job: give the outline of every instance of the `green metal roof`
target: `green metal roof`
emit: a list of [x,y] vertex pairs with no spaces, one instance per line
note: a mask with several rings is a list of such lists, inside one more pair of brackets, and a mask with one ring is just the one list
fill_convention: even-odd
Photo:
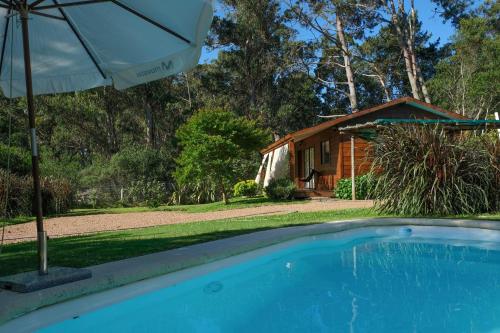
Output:
[[437,125],[444,126],[450,130],[473,130],[496,129],[500,129],[500,120],[493,120],[489,119],[485,120],[453,119],[409,119],[387,118],[380,119],[377,119],[373,121],[339,128],[339,131],[353,133],[353,132],[362,137],[368,138],[376,136],[377,127],[381,127],[389,125]]
[[476,126],[487,125],[496,125],[500,126],[500,120],[493,120],[489,119],[473,120],[465,119],[467,120],[459,119],[409,119],[387,118],[382,118],[371,122],[375,125],[398,124],[443,124]]

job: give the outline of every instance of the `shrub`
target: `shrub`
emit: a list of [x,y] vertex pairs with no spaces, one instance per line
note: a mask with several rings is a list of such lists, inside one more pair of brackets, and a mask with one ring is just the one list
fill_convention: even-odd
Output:
[[[369,175],[364,175],[360,176],[356,176],[355,179],[356,195],[356,199],[360,200],[364,200],[369,198],[369,194],[373,183],[371,181]],[[338,181],[335,188],[334,193],[336,198],[349,200],[352,199],[352,189],[351,185],[352,183],[351,178],[343,178]]]
[[164,184],[162,182],[155,180],[147,181],[149,180],[141,180],[132,182],[129,192],[129,198],[132,204],[144,204],[150,207],[157,207],[166,202],[166,193]]
[[[4,170],[0,169],[0,216],[14,217],[21,215],[31,215],[32,207],[32,183],[30,178],[26,176],[22,177],[11,173],[10,174]],[[7,187],[8,189],[8,197],[7,194]],[[8,210],[5,212],[5,207]]]
[[[6,170],[8,166],[13,174],[21,175],[25,175],[31,173],[31,157],[28,149],[24,149],[19,147],[13,146],[9,147],[1,143],[0,144],[0,169]],[[9,160],[11,161],[7,166]]]
[[68,180],[63,179],[59,179],[50,177],[46,177],[41,179],[42,197],[42,207],[44,214],[59,214],[67,212],[71,207],[73,196],[73,190]]
[[264,188],[266,196],[272,199],[277,200],[288,200],[293,199],[296,188],[295,184],[291,180],[287,178],[283,178],[279,179],[274,179],[270,181],[268,186]]
[[[21,177],[11,173],[10,175],[4,170],[0,169],[0,216],[5,214],[5,207],[7,207],[7,217],[13,217],[23,215],[30,215],[34,214],[32,205],[34,196],[32,178],[27,176]],[[73,196],[73,190],[69,182],[64,179],[49,178],[41,178],[42,202],[42,207],[44,215],[59,214],[67,212],[71,207]],[[6,194],[7,185],[9,185],[8,198]]]
[[259,187],[257,183],[253,180],[247,180],[245,181],[241,181],[234,185],[234,192],[233,192],[235,197],[243,196],[252,197],[256,196],[259,192]]
[[474,214],[499,210],[499,148],[489,148],[489,141],[494,140],[493,146],[498,147],[498,141],[496,137],[449,134],[442,128],[435,126],[401,126],[387,128],[380,132],[374,144],[374,159],[371,170],[377,176],[375,180],[374,195],[377,200],[377,208],[383,212],[418,216],[433,215]]
[[177,205],[186,204],[201,204],[205,203],[214,202],[221,198],[217,196],[217,191],[213,183],[209,181],[204,181],[191,181],[183,184],[178,183],[174,184],[169,203],[172,203]]

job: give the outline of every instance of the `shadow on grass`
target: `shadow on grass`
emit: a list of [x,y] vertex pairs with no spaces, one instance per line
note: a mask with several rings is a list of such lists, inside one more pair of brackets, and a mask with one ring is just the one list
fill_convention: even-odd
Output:
[[[50,266],[84,267],[138,256],[163,251],[206,242],[264,230],[276,229],[276,227],[268,226],[262,226],[249,229],[243,229],[227,230],[181,236],[168,236],[159,234],[158,237],[148,235],[143,238],[137,236],[129,237],[121,233],[89,235],[83,236],[53,239],[49,242],[48,253]],[[37,269],[36,245],[35,241],[5,246],[0,257],[0,276],[8,275]],[[315,224],[316,223],[305,223],[301,224],[294,223],[281,226],[285,227]]]

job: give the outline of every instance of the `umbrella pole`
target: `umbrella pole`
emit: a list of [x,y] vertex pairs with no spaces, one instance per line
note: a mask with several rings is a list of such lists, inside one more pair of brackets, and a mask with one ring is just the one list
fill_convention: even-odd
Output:
[[42,203],[39,165],[38,148],[35,125],[35,112],[33,92],[29,37],[29,27],[27,1],[26,6],[20,11],[20,15],[22,27],[22,33],[24,57],[25,78],[26,86],[26,92],[28,111],[31,142],[32,162],[32,173],[34,189],[34,201],[36,216],[36,220],[38,247],[38,267],[39,275],[44,275],[48,274],[47,254],[47,236],[43,226]]

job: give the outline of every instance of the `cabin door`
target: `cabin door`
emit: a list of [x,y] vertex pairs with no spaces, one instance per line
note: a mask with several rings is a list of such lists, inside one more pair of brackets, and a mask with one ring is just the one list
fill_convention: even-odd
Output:
[[[304,178],[308,178],[310,174],[314,168],[314,147],[311,147],[304,150]],[[315,182],[314,175],[310,180],[310,181],[304,183],[304,188],[309,189],[314,189],[315,187]]]

